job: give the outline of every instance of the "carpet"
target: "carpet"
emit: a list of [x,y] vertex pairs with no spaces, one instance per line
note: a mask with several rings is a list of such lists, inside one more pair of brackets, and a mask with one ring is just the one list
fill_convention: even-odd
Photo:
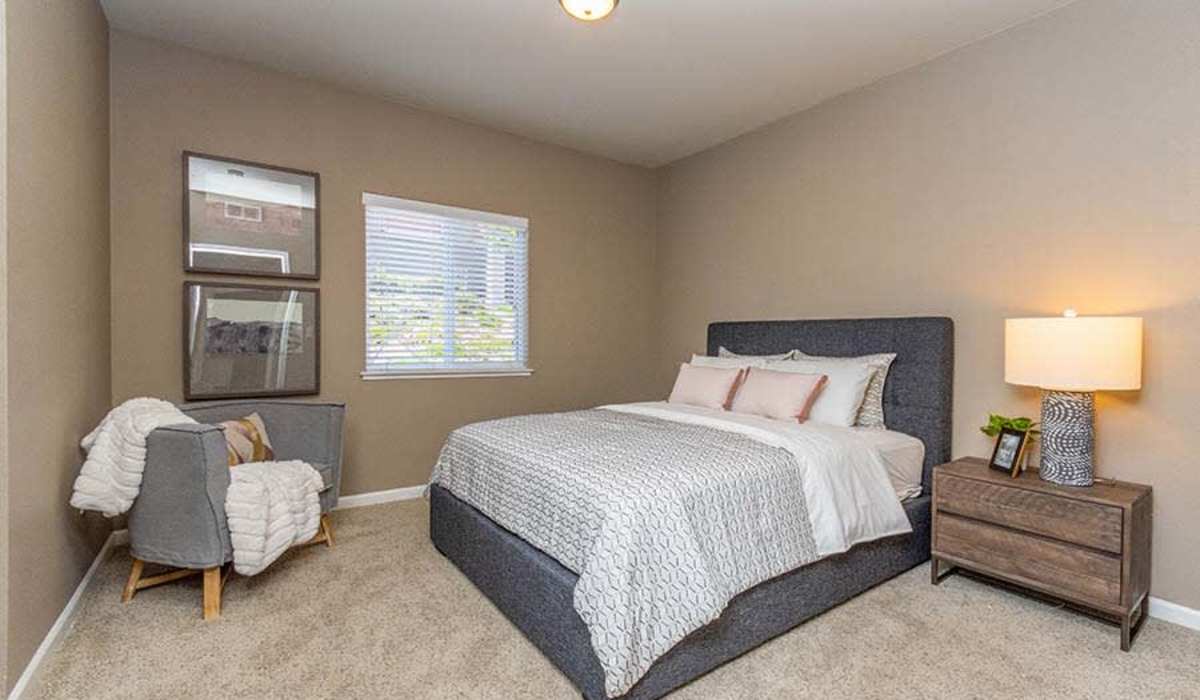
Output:
[[[291,551],[264,573],[251,578],[232,577],[225,589],[221,619],[210,623],[201,621],[199,578],[142,591],[125,606],[119,598],[130,563],[127,549],[117,549],[102,563],[68,634],[47,660],[40,685],[29,698],[579,698],[579,692],[428,542],[428,502],[420,500],[335,512],[336,548],[314,546]],[[951,576],[938,587],[930,586],[927,564],[880,586],[672,693],[671,699],[752,698],[1200,698],[1200,633],[1150,618],[1131,653],[1120,652],[1118,629],[1077,613],[960,576]]]

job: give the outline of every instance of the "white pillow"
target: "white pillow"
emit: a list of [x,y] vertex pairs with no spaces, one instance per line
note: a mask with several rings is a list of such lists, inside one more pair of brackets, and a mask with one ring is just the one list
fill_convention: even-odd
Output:
[[794,350],[778,354],[758,355],[748,355],[735,353],[721,346],[718,351],[718,357],[722,358],[743,359],[751,359],[768,361],[772,361],[792,359],[795,355],[796,351]]
[[767,363],[767,359],[750,356],[726,357],[715,357],[693,354],[690,364],[699,367],[732,368],[742,369],[749,367],[763,368]]
[[883,391],[891,365],[896,357],[896,353],[883,353],[854,357],[828,357],[808,355],[799,350],[794,350],[794,359],[799,360],[824,361],[865,364],[874,370],[855,424],[857,426],[878,429],[885,429],[883,402]]
[[766,363],[766,368],[771,370],[807,374],[826,375],[827,382],[813,404],[807,419],[817,423],[846,427],[853,426],[864,399],[865,393],[874,372],[867,364],[805,360],[786,360]]

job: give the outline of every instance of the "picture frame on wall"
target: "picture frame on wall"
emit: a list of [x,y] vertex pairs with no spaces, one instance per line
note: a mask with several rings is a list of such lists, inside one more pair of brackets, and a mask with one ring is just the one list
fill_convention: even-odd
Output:
[[184,395],[187,400],[314,395],[320,392],[320,296],[319,289],[188,281],[183,285],[183,373]]
[[182,207],[184,268],[189,272],[315,280],[320,278],[320,177],[318,173],[184,150]]

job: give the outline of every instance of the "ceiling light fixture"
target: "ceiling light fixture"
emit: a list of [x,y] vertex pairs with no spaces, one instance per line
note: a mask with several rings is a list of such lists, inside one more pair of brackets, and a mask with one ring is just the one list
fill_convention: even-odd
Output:
[[559,0],[561,6],[568,14],[577,19],[588,22],[597,21],[603,19],[611,14],[618,4],[619,0]]

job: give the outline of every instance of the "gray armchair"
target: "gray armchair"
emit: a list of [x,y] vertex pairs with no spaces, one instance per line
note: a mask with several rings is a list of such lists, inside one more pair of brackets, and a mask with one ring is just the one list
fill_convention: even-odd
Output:
[[[223,568],[233,560],[224,504],[230,479],[223,433],[216,423],[240,418],[256,412],[262,417],[277,460],[299,459],[309,463],[321,474],[325,487],[320,496],[322,516],[320,533],[310,543],[323,542],[333,547],[333,532],[328,513],[337,505],[341,471],[344,404],[297,401],[236,400],[182,405],[181,409],[199,423],[168,426],[154,430],[147,439],[147,457],[141,490],[128,515],[132,570],[122,598],[128,603],[139,590],[200,573],[204,576],[204,620],[219,617]],[[142,574],[145,562],[176,567],[173,571],[144,578]]]

